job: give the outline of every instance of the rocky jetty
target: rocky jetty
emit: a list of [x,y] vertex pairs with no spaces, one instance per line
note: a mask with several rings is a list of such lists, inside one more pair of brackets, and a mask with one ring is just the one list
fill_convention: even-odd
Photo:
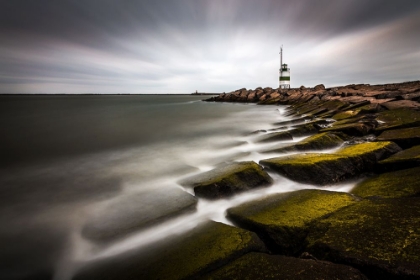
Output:
[[[207,99],[206,101],[227,102],[238,102],[255,103],[263,105],[272,104],[282,105],[301,104],[315,104],[321,101],[337,101],[342,102],[344,107],[347,104],[356,104],[365,105],[367,101],[371,104],[379,104],[384,108],[391,110],[402,108],[419,109],[420,91],[420,81],[379,85],[359,84],[353,84],[339,87],[327,88],[322,84],[318,85],[313,88],[307,88],[303,86],[293,89],[274,89],[269,87],[263,88],[259,87],[254,90],[248,90],[244,88]],[[335,109],[340,109],[339,106],[318,108],[313,106],[314,110],[318,115],[322,113],[333,114]],[[300,114],[306,113],[301,110]],[[356,109],[354,106],[351,110]]]
[[[378,85],[352,85],[330,88],[319,85],[313,88],[284,89],[258,88],[254,90],[242,89],[207,99],[207,101],[256,103],[262,105],[282,105],[281,113],[289,119],[273,124],[276,128],[269,130],[257,130],[250,134],[256,144],[273,145],[259,152],[268,156],[259,162],[236,162],[222,165],[212,170],[181,180],[179,184],[194,191],[195,196],[207,199],[225,199],[236,194],[271,185],[273,181],[269,174],[283,177],[318,187],[291,192],[274,194],[238,205],[227,210],[227,217],[236,227],[213,222],[209,222],[179,236],[173,236],[158,244],[152,244],[140,251],[133,250],[122,255],[93,261],[79,270],[73,279],[420,279],[420,112],[420,81],[396,84]],[[175,201],[162,199],[163,209],[145,211],[156,214],[149,217],[139,208],[126,209],[124,201],[116,202],[114,209],[106,209],[106,215],[93,217],[83,230],[86,237],[93,239],[124,233],[134,227],[139,227],[195,208],[197,200],[189,194],[177,193]],[[350,193],[330,191],[323,188],[340,182],[356,179],[359,181]],[[289,142],[297,137],[307,137],[297,142]],[[126,201],[135,200],[135,197],[127,197]],[[108,224],[107,217],[111,217],[113,221]]]

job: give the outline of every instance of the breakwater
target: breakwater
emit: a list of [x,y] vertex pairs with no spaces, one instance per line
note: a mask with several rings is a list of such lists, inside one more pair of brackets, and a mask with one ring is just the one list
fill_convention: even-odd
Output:
[[[192,191],[196,198],[215,205],[226,199],[268,188],[276,176],[307,185],[300,190],[255,196],[238,203],[231,204],[226,213],[228,221],[236,226],[209,221],[177,236],[167,236],[164,242],[148,245],[140,252],[132,251],[116,258],[104,258],[94,261],[78,270],[74,279],[128,279],[134,277],[145,279],[233,279],[275,279],[279,278],[298,279],[419,279],[420,232],[418,228],[420,213],[419,193],[420,151],[420,113],[417,109],[420,88],[419,81],[387,85],[353,85],[328,89],[321,85],[311,88],[284,90],[270,88],[250,90],[243,89],[211,98],[206,101],[241,102],[288,106],[282,107],[281,114],[289,119],[275,123],[276,128],[255,130],[252,134],[253,143],[271,144],[260,148],[257,162],[236,160],[179,180],[179,184]],[[343,182],[356,182],[349,192],[334,191],[328,187]],[[182,198],[187,206],[192,200]]]

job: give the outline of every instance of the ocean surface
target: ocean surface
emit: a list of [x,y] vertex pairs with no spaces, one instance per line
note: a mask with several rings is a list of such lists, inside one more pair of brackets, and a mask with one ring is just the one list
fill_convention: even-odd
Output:
[[[290,119],[282,115],[283,107],[246,104],[202,102],[203,96],[173,95],[10,95],[0,97],[1,158],[0,163],[0,279],[70,279],[77,269],[92,260],[121,254],[130,249],[161,241],[167,236],[189,230],[202,221],[211,220],[230,224],[224,214],[227,208],[267,194],[314,187],[296,183],[271,173],[276,183],[271,187],[239,195],[232,198],[213,201],[198,200],[197,210],[138,231],[112,242],[95,243],[82,237],[81,232],[91,216],[118,199],[152,191],[176,188],[193,194],[193,190],[182,188],[177,182],[181,179],[233,161],[259,160],[277,155],[263,154],[258,152],[274,144],[257,144],[255,140],[259,134],[250,134],[257,130],[277,129],[273,123]],[[348,191],[353,185],[331,186],[327,189]],[[123,205],[122,212],[131,205]]]

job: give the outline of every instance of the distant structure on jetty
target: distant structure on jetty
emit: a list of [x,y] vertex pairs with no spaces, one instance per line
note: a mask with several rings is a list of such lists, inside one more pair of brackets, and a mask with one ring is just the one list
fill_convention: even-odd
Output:
[[283,89],[289,89],[290,87],[290,68],[286,67],[288,66],[287,64],[283,64],[282,56],[283,50],[283,46],[281,46],[280,49],[280,60],[279,79],[279,87]]

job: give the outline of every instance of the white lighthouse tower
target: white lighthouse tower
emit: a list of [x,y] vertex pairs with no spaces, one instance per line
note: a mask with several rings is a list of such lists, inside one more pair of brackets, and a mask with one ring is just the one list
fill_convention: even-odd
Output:
[[283,89],[289,89],[290,87],[290,68],[287,67],[287,64],[283,64],[282,57],[283,50],[283,46],[281,46],[280,51],[280,60],[279,79],[279,87]]

